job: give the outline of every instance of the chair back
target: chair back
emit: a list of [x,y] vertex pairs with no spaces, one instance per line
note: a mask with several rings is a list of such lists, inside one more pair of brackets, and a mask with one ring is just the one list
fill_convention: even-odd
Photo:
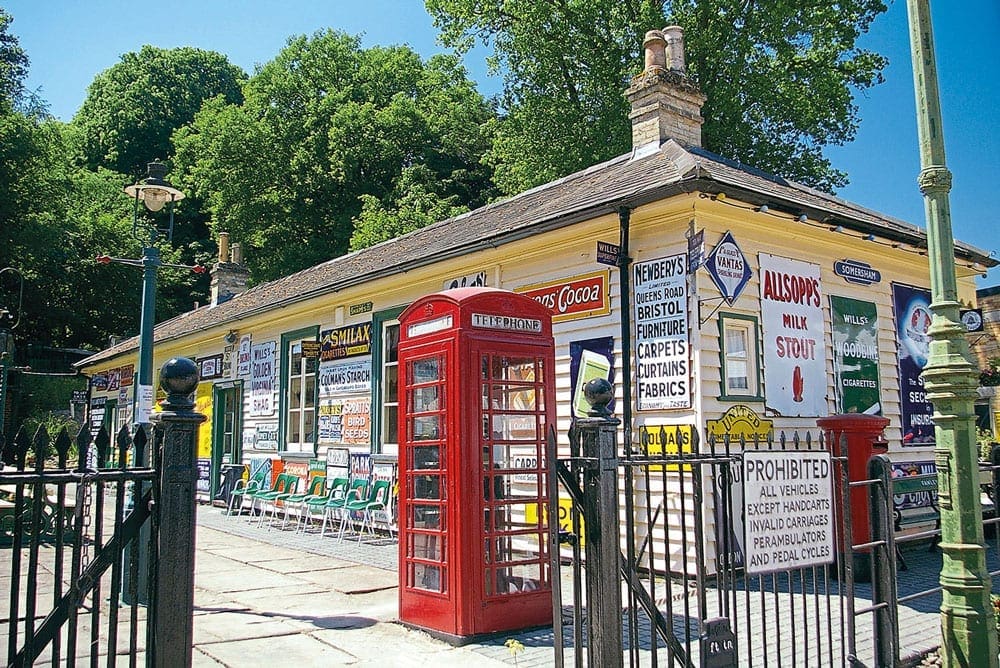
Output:
[[310,481],[307,494],[311,496],[318,496],[322,495],[326,482],[326,476],[314,476]]
[[280,474],[275,486],[275,491],[287,494],[294,494],[297,490],[299,482],[299,477],[291,474]]
[[385,506],[388,505],[390,489],[390,481],[386,480],[377,480],[372,484],[367,501],[370,504],[381,504]]
[[353,500],[355,501],[364,499],[366,490],[369,482],[367,478],[354,478],[351,482],[348,490],[346,494],[346,499],[349,501]]
[[329,486],[327,492],[327,499],[330,500],[342,498],[344,497],[349,486],[350,482],[349,478],[343,477],[335,477]]

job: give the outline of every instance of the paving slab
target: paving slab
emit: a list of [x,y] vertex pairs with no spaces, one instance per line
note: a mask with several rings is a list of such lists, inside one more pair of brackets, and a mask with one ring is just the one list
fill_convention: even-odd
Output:
[[346,665],[356,663],[356,658],[349,654],[307,634],[292,633],[287,635],[245,640],[204,644],[199,645],[199,650],[209,657],[227,666],[307,666]]

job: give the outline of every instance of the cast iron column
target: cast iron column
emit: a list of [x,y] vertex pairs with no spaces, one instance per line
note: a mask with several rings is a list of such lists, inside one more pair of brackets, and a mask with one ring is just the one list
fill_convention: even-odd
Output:
[[592,406],[587,418],[577,419],[576,426],[580,433],[582,454],[586,461],[583,478],[587,604],[587,666],[618,666],[622,664],[623,643],[622,638],[621,561],[618,485],[617,432],[620,421],[611,415],[607,407],[613,396],[613,388],[605,378],[594,378],[585,384],[585,398]]
[[[152,376],[153,360],[153,338],[155,323],[155,308],[157,271],[161,264],[159,251],[154,245],[158,233],[154,229],[148,244],[143,250],[142,264],[143,270],[143,287],[138,356],[138,374],[133,401],[133,422],[138,425],[149,425],[154,392]],[[139,466],[146,466],[148,462],[135,462]]]
[[945,164],[943,132],[929,5],[929,0],[907,0],[922,170],[917,181],[924,196],[932,295],[929,360],[922,374],[928,398],[934,406],[935,440],[935,459],[938,475],[938,498],[941,515],[943,561],[940,580],[943,590],[941,609],[943,666],[997,666],[997,635],[990,598],[991,582],[985,563],[974,410],[979,375],[970,360],[969,348],[959,316],[949,200],[952,177]]
[[160,373],[160,385],[168,395],[162,411],[151,416],[155,427],[154,446],[159,453],[156,459],[159,483],[159,493],[153,510],[157,531],[157,548],[155,569],[154,622],[151,647],[154,666],[168,668],[192,665],[195,548],[196,492],[197,473],[196,460],[198,427],[207,417],[194,411],[193,395],[199,381],[196,364],[187,358],[173,358],[164,364]]

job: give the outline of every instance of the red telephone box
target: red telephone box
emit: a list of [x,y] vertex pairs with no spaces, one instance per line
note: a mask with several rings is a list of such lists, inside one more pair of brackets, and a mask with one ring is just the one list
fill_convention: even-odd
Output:
[[400,315],[399,364],[400,409],[399,432],[399,592],[400,620],[457,643],[474,636],[552,624],[552,606],[547,523],[543,511],[547,504],[545,442],[548,426],[555,423],[554,354],[550,310],[529,297],[498,289],[462,288],[427,296],[415,302]]

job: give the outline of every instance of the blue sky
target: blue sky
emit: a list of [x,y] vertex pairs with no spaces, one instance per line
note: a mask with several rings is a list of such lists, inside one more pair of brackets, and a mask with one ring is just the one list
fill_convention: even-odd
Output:
[[[118,62],[122,53],[139,50],[144,43],[162,47],[191,46],[218,51],[251,74],[256,64],[266,63],[280,51],[289,35],[308,34],[328,27],[363,35],[364,45],[406,43],[425,57],[444,50],[435,43],[436,32],[421,0],[179,0],[142,3],[106,0],[7,0],[1,4],[15,19],[11,29],[31,58],[28,86],[39,91],[56,117],[69,121],[81,104],[95,75]],[[950,198],[954,236],[1000,256],[999,214],[985,194],[997,190],[1000,177],[1000,1],[970,0],[960,3],[938,1],[932,4],[948,166],[955,176]],[[857,97],[861,121],[855,142],[826,151],[836,167],[847,172],[852,182],[837,195],[877,211],[924,226],[923,199],[916,185],[919,161],[905,1],[889,1],[889,11],[878,19],[862,44],[889,57],[885,83]],[[465,60],[482,93],[489,95],[498,91],[500,80],[486,76],[485,50],[479,49]],[[981,288],[1000,284],[1000,266],[978,281]]]

